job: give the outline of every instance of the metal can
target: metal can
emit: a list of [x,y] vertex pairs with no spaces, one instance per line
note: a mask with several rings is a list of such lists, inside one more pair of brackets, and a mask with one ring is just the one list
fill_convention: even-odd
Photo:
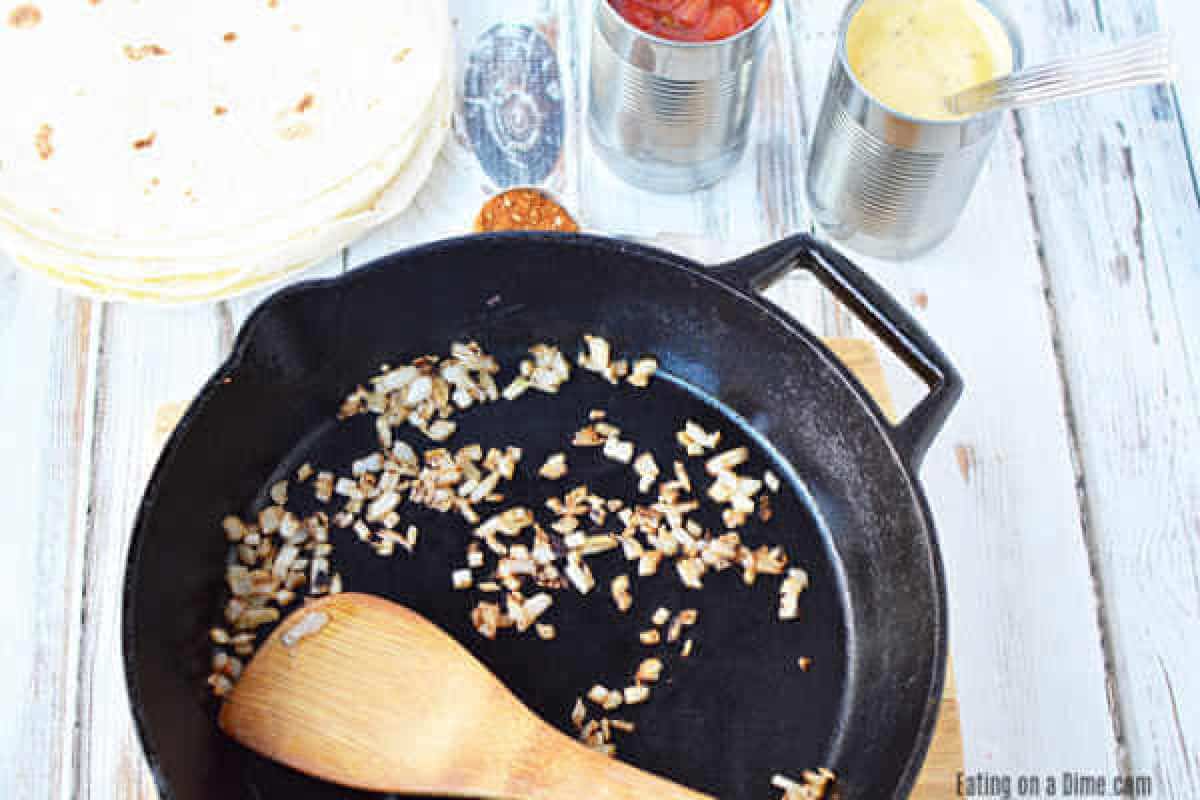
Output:
[[734,168],[745,149],[760,63],[769,37],[771,10],[750,27],[734,36],[712,42],[683,42],[664,39],[641,30],[624,19],[607,0],[595,0],[589,88],[589,125],[593,144],[614,172],[636,186],[663,192],[686,192],[713,184]]
[[[952,232],[968,200],[1001,122],[1003,112],[992,112],[956,120],[929,120],[916,118],[891,109],[868,94],[851,70],[847,50],[847,34],[850,22],[866,0],[856,0],[849,5],[841,21],[834,61],[814,134],[806,184],[812,214],[829,236],[866,255],[895,259],[910,258],[932,249]],[[1020,39],[1011,21],[990,2],[982,2],[1006,28],[1013,50],[1013,70],[1020,69],[1023,59]]]

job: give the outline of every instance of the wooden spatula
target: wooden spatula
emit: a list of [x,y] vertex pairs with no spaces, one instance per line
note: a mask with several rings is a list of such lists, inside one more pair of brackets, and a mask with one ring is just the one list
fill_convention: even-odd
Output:
[[577,800],[582,797],[610,800],[704,800],[706,796],[592,751],[545,723],[521,703],[489,671],[448,635],[413,611],[375,596],[347,593],[317,601],[290,615],[256,653],[221,709],[219,723],[225,733],[260,754],[323,780],[370,791],[439,796],[523,800]]

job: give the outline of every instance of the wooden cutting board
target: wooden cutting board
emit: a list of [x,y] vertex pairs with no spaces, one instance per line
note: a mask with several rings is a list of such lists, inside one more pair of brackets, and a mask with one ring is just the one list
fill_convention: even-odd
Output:
[[[956,796],[957,775],[963,768],[963,750],[958,707],[952,665],[948,665],[946,683],[939,720],[924,769],[911,796],[912,800],[942,800]],[[895,419],[893,402],[875,346],[866,340],[842,338],[824,340],[827,344],[864,386],[889,418]],[[167,437],[175,426],[185,409],[182,403],[168,403],[158,408],[154,422],[155,434],[151,439],[152,447],[149,463],[153,463]]]

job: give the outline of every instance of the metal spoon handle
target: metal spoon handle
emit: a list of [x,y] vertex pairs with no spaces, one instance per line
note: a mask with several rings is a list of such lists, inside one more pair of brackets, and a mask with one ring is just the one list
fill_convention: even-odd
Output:
[[1161,32],[1136,39],[1120,47],[1087,56],[1061,59],[1033,68],[979,84],[947,98],[947,106],[953,113],[968,114],[998,109],[1021,107],[1091,94],[1105,91],[1166,82],[1173,77],[1168,36]]

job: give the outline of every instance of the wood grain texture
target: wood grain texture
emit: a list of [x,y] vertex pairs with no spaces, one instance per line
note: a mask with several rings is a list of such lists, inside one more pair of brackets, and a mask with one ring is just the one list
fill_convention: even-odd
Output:
[[[855,260],[900,298],[945,348],[962,373],[968,390],[926,460],[923,476],[939,527],[949,586],[951,645],[955,658],[968,771],[1048,775],[1067,768],[1113,773],[1119,769],[1116,737],[1106,698],[1106,680],[1098,614],[1076,492],[1074,470],[1033,227],[1029,218],[1020,144],[1012,126],[1005,127],[958,230],[942,247],[917,260],[901,264],[854,256]],[[841,0],[808,0],[795,16],[796,51],[803,54],[805,115],[814,118],[833,51]],[[896,389],[915,390],[909,382],[896,384]]]
[[5,709],[6,722],[0,729],[0,795],[7,797],[70,798],[76,789],[79,647],[88,498],[91,421],[98,343],[98,306],[63,294],[0,258],[0,362],[6,375],[0,386],[0,482],[8,499],[5,544],[5,579],[0,585],[0,627],[10,645],[0,664],[0,708]]
[[86,601],[80,661],[78,797],[154,798],[156,794],[134,733],[125,690],[120,641],[121,590],[127,544],[141,492],[152,465],[154,434],[150,423],[163,400],[192,397],[224,354],[221,345],[223,324],[214,305],[173,311],[124,306],[108,306],[105,310],[95,406],[90,525],[83,555],[87,565],[84,586]]
[[[287,618],[258,650],[220,710],[219,723],[225,733],[260,754],[316,777],[369,791],[430,796],[575,800],[583,787],[593,800],[710,800],[714,799],[616,760],[575,740],[535,715],[499,679],[446,632],[410,609],[378,596],[349,592],[313,601]],[[287,635],[316,619],[320,628],[289,643]],[[346,670],[351,660],[362,669]]]
[[[1186,167],[1188,154],[1179,111],[1170,92],[1160,88],[1131,91],[1043,108],[1019,115],[1034,217],[1041,235],[1043,264],[1054,312],[1074,446],[1082,472],[1080,489],[1094,576],[1103,591],[1103,616],[1128,769],[1153,775],[1157,798],[1200,797],[1200,673],[1194,665],[1200,648],[1200,475],[1193,457],[1200,448],[1200,217],[1195,180]],[[1027,31],[1030,52],[1049,57],[1125,39],[1158,28],[1153,5],[1115,2],[1025,0],[1021,11],[1051,21],[1049,27]]]
[[[950,581],[951,633],[961,691],[968,768],[1019,773],[1082,769],[1153,773],[1156,797],[1200,797],[1200,691],[1193,666],[1200,604],[1197,462],[1198,286],[1195,173],[1185,139],[1200,140],[1200,51],[1189,43],[1200,14],[1192,0],[1009,0],[1025,32],[1030,59],[1090,49],[1167,22],[1175,31],[1181,75],[1175,92],[1148,90],[1024,112],[1004,131],[960,229],[944,247],[909,265],[859,261],[908,305],[949,351],[968,379],[968,394],[927,461],[923,477],[940,527]],[[139,750],[130,730],[116,640],[124,544],[154,446],[146,418],[159,403],[186,398],[217,363],[258,297],[172,313],[96,305],[61,294],[3,262],[0,266],[0,407],[9,422],[0,427],[0,477],[16,502],[0,623],[22,645],[0,662],[0,701],[11,715],[0,737],[0,797],[149,797]],[[736,256],[780,234],[811,228],[801,191],[806,141],[829,62],[841,0],[791,0],[782,4],[747,156],[726,183],[688,197],[663,197],[629,189],[595,160],[582,123],[591,3],[578,0],[525,0],[501,5],[454,0],[462,58],[478,34],[497,21],[530,22],[558,46],[565,107],[564,154],[547,182],[592,230],[636,235],[711,262]],[[460,139],[447,147],[411,212],[322,268],[326,275],[405,245],[462,232],[492,186]],[[821,334],[858,336],[863,329],[806,276],[794,274],[769,291],[770,297]],[[901,409],[919,395],[915,381],[885,357],[885,372]]]
[[938,723],[921,773],[912,791],[911,800],[944,800],[960,795],[959,780],[965,769],[960,711],[952,669],[949,669],[947,683],[943,694]]
[[1200,48],[1195,47],[1192,41],[1196,31],[1200,29],[1200,6],[1191,0],[1156,0],[1154,6],[1161,29],[1169,31],[1172,37],[1172,59],[1176,66],[1176,75],[1173,87],[1169,90],[1180,109],[1192,152],[1192,158],[1189,168],[1194,182],[1197,174],[1196,153],[1196,139],[1200,134]]
[[[86,453],[90,492],[84,503],[90,510],[86,547],[80,546],[87,560],[86,579],[79,580],[85,602],[77,679],[79,683],[78,797],[157,798],[129,713],[120,654],[121,587],[127,543],[142,488],[166,438],[185,409],[188,401],[228,353],[237,330],[260,301],[275,290],[262,290],[218,304],[178,310],[162,310],[123,306],[103,307],[104,323],[96,326],[95,339],[103,341],[103,353],[89,397],[98,398],[88,412],[89,431],[94,429],[95,444]],[[304,279],[334,276],[343,270],[344,254],[336,255],[304,274]],[[131,416],[149,412],[154,423],[148,429]]]

